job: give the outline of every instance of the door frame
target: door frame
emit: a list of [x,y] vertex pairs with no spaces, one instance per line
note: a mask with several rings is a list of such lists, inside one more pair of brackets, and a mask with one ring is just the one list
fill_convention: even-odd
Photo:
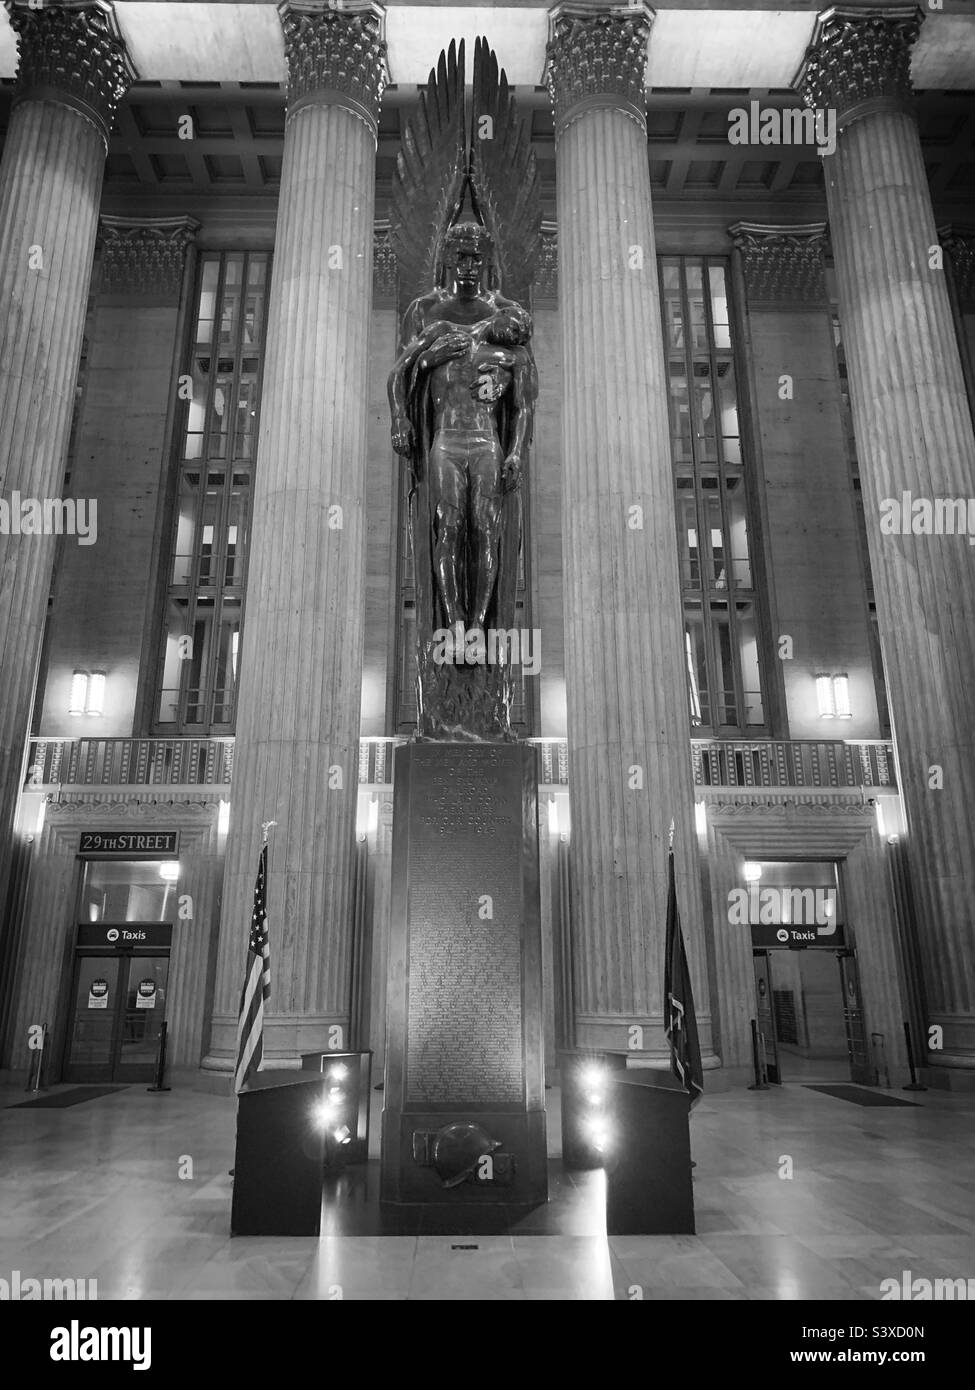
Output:
[[763,947],[759,948],[753,947],[753,977],[756,996],[756,1024],[759,1035],[763,1036],[761,1030],[758,1026],[761,1010],[759,1006],[759,982],[763,971],[768,993],[767,1009],[771,1022],[771,1034],[768,1040],[771,1048],[771,1055],[766,1051],[766,1063],[767,1079],[774,1084],[781,1084],[781,1075],[779,1063],[776,1014],[772,984],[772,971],[769,948]]
[[[877,1082],[873,1068],[871,1051],[868,1043],[859,963],[854,946],[835,950],[835,956],[839,970],[843,1015],[851,1083],[875,1086]],[[861,1061],[856,1060],[857,1041],[860,1049]],[[848,1004],[848,999],[854,999],[852,1007]],[[857,1023],[859,1034],[857,1038]]]

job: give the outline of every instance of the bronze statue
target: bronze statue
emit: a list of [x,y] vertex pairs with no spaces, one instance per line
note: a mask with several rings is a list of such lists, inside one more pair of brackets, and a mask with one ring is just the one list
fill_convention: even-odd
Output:
[[[394,184],[394,215],[391,230],[402,282],[428,275],[425,290],[412,299],[403,316],[402,349],[389,379],[393,447],[410,465],[410,526],[416,591],[418,734],[444,738],[509,738],[512,685],[509,645],[498,637],[513,630],[521,525],[520,485],[530,440],[537,379],[530,344],[533,323],[524,306],[501,293],[504,236],[523,273],[532,274],[540,224],[534,162],[493,54],[480,39],[475,53],[474,118],[480,130],[487,115],[496,149],[488,155],[473,143],[469,158],[464,154],[463,45],[442,57],[417,117],[424,140],[410,127]],[[406,224],[424,209],[436,232],[420,258]],[[455,221],[469,186],[475,217],[488,208],[487,219]],[[505,223],[503,208],[511,207],[510,229]],[[439,145],[431,136],[435,113]]]
[[[424,296],[412,305],[408,325],[413,334],[397,361],[389,381],[394,450],[409,459],[415,475],[427,473],[433,526],[433,565],[443,626],[485,629],[497,579],[502,495],[519,485],[531,418],[534,389],[531,355],[526,346],[531,336],[531,318],[519,305],[483,288],[485,257],[491,242],[484,228],[473,222],[452,226],[445,240],[445,261],[452,288]],[[423,439],[427,407],[432,416],[432,440]]]

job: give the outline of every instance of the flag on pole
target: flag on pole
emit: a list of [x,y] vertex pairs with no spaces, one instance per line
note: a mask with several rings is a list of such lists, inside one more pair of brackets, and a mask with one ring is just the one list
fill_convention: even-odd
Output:
[[690,1096],[692,1107],[703,1092],[703,1072],[691,983],[682,933],[676,895],[674,854],[672,846],[669,852],[669,871],[664,980],[665,1003],[664,1008],[665,1030],[671,1049],[672,1070]]
[[255,889],[248,947],[246,976],[241,996],[238,1026],[238,1050],[235,1077],[235,1092],[239,1093],[259,1069],[263,1054],[263,1029],[264,1007],[270,993],[269,949],[266,905],[267,843],[261,849]]

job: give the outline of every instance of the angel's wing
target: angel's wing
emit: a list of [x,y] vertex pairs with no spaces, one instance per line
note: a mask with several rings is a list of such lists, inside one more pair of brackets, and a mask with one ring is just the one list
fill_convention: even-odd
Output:
[[470,174],[475,209],[496,242],[503,294],[528,308],[540,247],[542,215],[536,161],[525,122],[518,117],[506,76],[485,38],[476,39],[474,65],[474,98],[471,137]]
[[466,179],[465,66],[465,47],[462,39],[458,49],[452,40],[448,52],[441,51],[436,71],[431,70],[425,92],[421,92],[419,106],[407,124],[392,181],[390,236],[398,264],[401,308],[434,287],[440,242],[460,207]]

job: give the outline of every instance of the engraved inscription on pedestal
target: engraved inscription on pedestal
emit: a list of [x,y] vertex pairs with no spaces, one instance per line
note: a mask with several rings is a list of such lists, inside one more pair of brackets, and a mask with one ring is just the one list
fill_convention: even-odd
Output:
[[[537,771],[534,750],[521,744],[423,741],[396,750],[388,976],[387,1040],[384,1085],[381,1194],[383,1202],[530,1206],[546,1200],[547,1191],[537,819]],[[486,1176],[477,1164],[457,1176],[437,1158],[447,1133],[475,1133],[496,1165]]]
[[409,975],[406,1076],[406,1099],[409,1104],[520,1104],[524,1095],[521,938],[522,914],[520,863],[523,825],[512,809],[521,806],[518,768],[492,747],[457,748],[446,745],[437,750],[436,761],[419,759],[414,766],[412,796],[413,823],[409,859]]

